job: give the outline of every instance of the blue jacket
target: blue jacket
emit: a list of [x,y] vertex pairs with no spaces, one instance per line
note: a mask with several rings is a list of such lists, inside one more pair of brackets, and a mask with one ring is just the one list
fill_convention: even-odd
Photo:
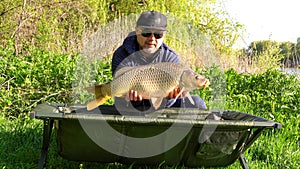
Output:
[[120,47],[114,52],[112,60],[112,71],[113,75],[115,74],[116,70],[126,66],[132,66],[145,65],[150,63],[165,62],[173,62],[180,63],[180,59],[176,53],[169,47],[164,43],[162,45],[159,50],[155,53],[153,57],[149,58],[143,56],[139,51],[139,46],[137,41],[137,37],[135,33],[136,32],[131,32],[125,39]]

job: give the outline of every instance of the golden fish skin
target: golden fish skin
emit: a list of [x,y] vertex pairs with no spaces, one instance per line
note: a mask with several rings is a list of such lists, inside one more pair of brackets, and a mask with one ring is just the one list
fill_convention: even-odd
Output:
[[87,104],[87,111],[95,108],[102,104],[107,100],[112,97],[125,97],[130,90],[134,90],[138,92],[145,99],[151,99],[153,105],[156,110],[159,107],[164,97],[167,97],[170,92],[179,87],[181,90],[181,92],[187,91],[188,92],[197,88],[202,87],[206,87],[209,83],[208,79],[207,79],[193,71],[193,70],[181,64],[169,62],[160,62],[141,66],[129,67],[125,67],[117,71],[113,80],[110,82],[103,84],[86,88],[86,90],[96,94],[96,99],[92,101]]

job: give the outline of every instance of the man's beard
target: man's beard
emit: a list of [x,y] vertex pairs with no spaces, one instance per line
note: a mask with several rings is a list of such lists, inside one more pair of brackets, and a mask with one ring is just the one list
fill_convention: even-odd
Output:
[[147,54],[153,54],[159,49],[155,49],[151,48],[151,49],[144,48],[142,49],[144,53],[145,52]]

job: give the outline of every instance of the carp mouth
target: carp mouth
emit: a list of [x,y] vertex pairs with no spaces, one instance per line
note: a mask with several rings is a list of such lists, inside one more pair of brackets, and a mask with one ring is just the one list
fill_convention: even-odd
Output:
[[203,75],[198,74],[192,70],[190,68],[189,70],[185,70],[181,75],[180,82],[180,87],[184,87],[187,91],[190,91],[200,87],[205,88],[209,85],[209,80],[202,76]]
[[195,79],[196,79],[198,83],[198,87],[200,87],[204,88],[208,87],[210,83],[209,80],[202,76],[197,74],[196,76],[195,74]]

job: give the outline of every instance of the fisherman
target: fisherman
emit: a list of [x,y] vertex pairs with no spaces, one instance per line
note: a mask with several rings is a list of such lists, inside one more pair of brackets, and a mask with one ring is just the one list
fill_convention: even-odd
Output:
[[[148,11],[141,13],[137,21],[135,31],[131,32],[125,39],[120,47],[114,52],[112,60],[112,72],[114,76],[116,71],[123,67],[130,66],[135,66],[144,65],[152,63],[163,62],[173,62],[180,63],[180,59],[176,53],[169,47],[163,42],[166,35],[167,29],[167,20],[166,16],[156,11]],[[194,107],[199,108],[206,109],[206,105],[204,101],[198,96],[191,96],[194,101],[194,105],[188,99],[184,99],[184,105],[182,105],[183,97],[179,97],[174,104],[174,99],[180,91],[179,87],[170,92],[166,104],[169,107]],[[143,111],[149,109],[151,106],[149,100],[143,99],[143,96],[131,89],[125,99],[119,98],[115,98],[115,104],[125,104],[130,101],[132,106],[137,109]],[[184,92],[183,96],[186,94]]]

